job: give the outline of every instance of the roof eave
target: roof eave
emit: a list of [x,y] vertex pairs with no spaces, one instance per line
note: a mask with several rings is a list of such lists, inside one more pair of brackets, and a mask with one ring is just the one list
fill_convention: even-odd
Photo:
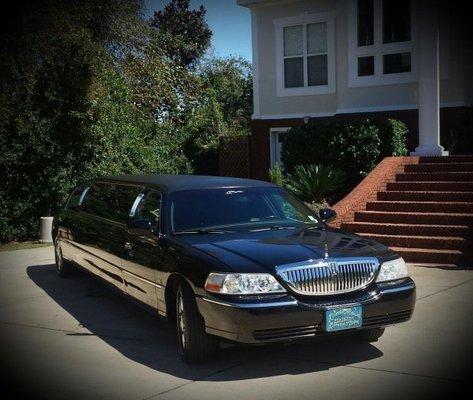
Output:
[[237,4],[240,6],[246,7],[250,7],[250,6],[263,3],[263,2],[267,0],[237,0]]

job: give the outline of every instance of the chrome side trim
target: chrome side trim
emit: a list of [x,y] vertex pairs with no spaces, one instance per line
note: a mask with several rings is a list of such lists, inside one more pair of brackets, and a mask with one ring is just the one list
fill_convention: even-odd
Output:
[[201,297],[202,300],[206,302],[223,306],[243,309],[260,308],[268,308],[284,306],[293,306],[299,303],[295,300],[280,302],[256,303],[234,303],[217,300],[212,299],[204,297]]
[[[122,274],[126,274],[146,283],[161,289],[165,289],[165,285],[159,284],[148,280],[128,271],[116,265],[112,265],[115,266],[113,267],[119,270]],[[100,257],[84,248],[85,247],[79,246],[73,242],[69,242],[72,246],[82,251],[87,254],[91,255],[96,258],[100,260],[108,263],[108,262],[105,258]]]
[[130,210],[129,215],[130,217],[134,217],[138,207],[145,195],[144,193],[139,193],[136,198]]
[[143,282],[152,286],[154,286],[158,288],[165,288],[165,286],[148,280],[137,275],[126,270],[122,269],[122,273],[123,273]]
[[82,205],[83,201],[84,201],[85,197],[90,189],[90,187],[85,187],[79,199],[78,204],[79,206]]

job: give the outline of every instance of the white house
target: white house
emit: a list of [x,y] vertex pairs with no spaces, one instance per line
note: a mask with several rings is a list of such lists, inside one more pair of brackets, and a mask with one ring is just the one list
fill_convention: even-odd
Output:
[[238,4],[251,10],[252,26],[254,114],[250,150],[251,177],[265,179],[269,168],[280,161],[281,138],[290,126],[306,122],[312,118],[338,118],[350,115],[364,115],[376,118],[394,117],[406,121],[412,135],[408,144],[414,155],[441,155],[446,153],[440,143],[440,133],[465,124],[473,102],[473,52],[471,28],[466,21],[467,9],[458,1],[389,0],[237,0]]

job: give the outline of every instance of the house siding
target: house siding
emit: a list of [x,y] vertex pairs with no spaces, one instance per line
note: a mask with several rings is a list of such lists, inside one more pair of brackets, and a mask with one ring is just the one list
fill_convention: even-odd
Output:
[[[254,115],[255,119],[268,119],[296,115],[324,116],[347,112],[355,112],[363,108],[369,109],[375,107],[382,109],[416,108],[418,104],[418,83],[411,83],[362,87],[349,87],[348,70],[348,0],[320,0],[318,1],[297,1],[271,5],[267,4],[259,5],[255,14],[257,34],[257,60],[253,61],[258,64],[257,75],[259,99],[259,112]],[[276,89],[276,37],[274,23],[274,19],[301,15],[301,13],[313,14],[331,12],[335,13],[336,75],[335,82],[336,92],[332,94],[313,95],[278,97]],[[444,10],[440,27],[441,31],[440,52],[441,56],[440,67],[440,100],[443,106],[456,105],[465,105],[471,102],[471,78],[467,66],[471,68],[471,50],[469,55],[464,50],[468,48],[465,28],[460,24],[456,26],[451,24],[451,11],[447,4],[443,4]],[[415,28],[413,34],[414,48],[417,41]],[[420,10],[416,10],[414,15],[421,14]]]
[[[304,123],[304,117],[341,119],[367,117],[374,119],[398,118],[406,123],[410,132],[407,145],[410,152],[418,146],[418,82],[409,83],[359,87],[349,87],[349,45],[348,40],[349,0],[331,0],[301,1],[295,0],[282,2],[263,2],[252,6],[254,43],[258,49],[253,53],[256,77],[255,100],[258,105],[253,116],[252,129],[252,136],[250,140],[250,173],[253,178],[267,179],[267,172],[270,167],[270,129],[288,127]],[[314,14],[332,12],[335,16],[335,93],[327,94],[296,96],[278,96],[276,77],[276,30],[274,20],[306,14]],[[440,26],[440,70],[441,136],[453,129],[460,129],[466,125],[473,100],[473,50],[468,43],[471,27],[453,23],[455,8],[450,6],[448,2],[442,2],[442,8]],[[417,1],[413,0],[413,15],[414,21],[412,34],[413,50],[416,53],[417,37],[415,19],[421,15]]]
[[311,96],[298,96],[278,97],[276,89],[276,34],[273,20],[290,16],[297,16],[305,12],[310,14],[336,11],[338,1],[334,0],[327,1],[301,1],[270,6],[263,6],[258,8],[257,15],[258,43],[258,76],[260,100],[260,115],[254,115],[255,119],[267,115],[304,114],[329,113],[335,113],[337,106],[337,98],[335,94],[330,94]]

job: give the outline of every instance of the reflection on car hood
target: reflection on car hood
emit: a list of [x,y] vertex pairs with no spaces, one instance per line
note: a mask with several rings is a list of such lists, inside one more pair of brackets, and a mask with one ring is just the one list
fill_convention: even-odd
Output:
[[314,259],[320,259],[328,257],[377,257],[381,260],[392,258],[396,255],[385,246],[374,241],[333,229],[320,230],[316,229],[307,230],[293,229],[281,231],[250,232],[227,234],[187,235],[180,238],[190,245],[216,258],[236,271],[243,272],[274,271],[274,266]]

